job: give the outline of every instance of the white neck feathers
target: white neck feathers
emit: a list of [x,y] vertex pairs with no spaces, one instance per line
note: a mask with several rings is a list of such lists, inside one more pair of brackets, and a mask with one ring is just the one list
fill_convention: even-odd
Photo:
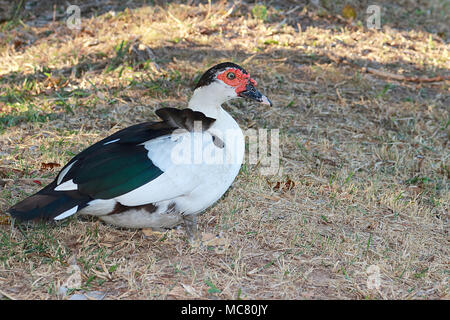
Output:
[[189,108],[195,111],[199,111],[205,114],[206,116],[217,119],[220,115],[223,110],[221,105],[228,100],[236,96],[236,95],[232,89],[230,93],[230,90],[224,86],[226,85],[216,82],[210,83],[210,85],[198,88],[194,92],[194,93],[189,102]]

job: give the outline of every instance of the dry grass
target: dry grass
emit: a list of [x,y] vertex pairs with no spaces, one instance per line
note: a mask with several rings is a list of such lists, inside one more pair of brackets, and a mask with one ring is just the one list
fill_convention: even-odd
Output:
[[[365,72],[367,67],[407,77],[448,77],[449,73],[448,20],[449,6],[445,1],[416,2],[409,0],[395,2],[381,1],[383,29],[365,29],[366,2],[348,1],[359,14],[353,23],[340,16],[344,2],[320,1],[319,7],[305,1],[265,2],[267,13],[256,14],[253,3],[228,4],[224,2],[158,5],[136,2],[133,8],[123,10],[114,0],[95,6],[86,1],[75,2],[82,6],[82,31],[68,30],[63,15],[65,4],[57,5],[53,22],[53,6],[33,8],[25,1],[22,11],[11,8],[10,19],[1,24],[0,40],[0,299],[66,299],[76,293],[106,292],[106,299],[181,299],[185,298],[254,299],[448,299],[449,237],[448,233],[449,189],[449,80],[427,83],[394,80]],[[209,240],[209,246],[194,248],[186,242],[182,228],[161,234],[115,228],[95,220],[74,217],[59,224],[13,227],[2,212],[17,201],[34,192],[56,175],[57,169],[83,148],[125,126],[155,118],[153,111],[162,106],[185,106],[198,74],[214,63],[231,60],[246,67],[275,106],[271,109],[238,100],[226,106],[243,128],[279,128],[282,154],[280,175],[271,177],[261,176],[258,167],[245,164],[238,178],[222,200],[200,217],[200,228]],[[372,270],[378,268],[380,273],[379,289],[368,286]],[[269,187],[290,180],[296,184],[291,190]],[[147,46],[154,53],[154,57],[142,50]],[[70,288],[63,296],[60,287]]]

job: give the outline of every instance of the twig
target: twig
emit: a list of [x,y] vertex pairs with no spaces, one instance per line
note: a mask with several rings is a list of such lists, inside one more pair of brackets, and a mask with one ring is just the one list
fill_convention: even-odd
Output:
[[280,23],[276,25],[274,29],[267,33],[266,36],[271,36],[277,33],[279,33],[280,29],[286,24],[287,20],[287,18],[284,18]]
[[44,183],[50,182],[54,180],[55,179],[47,178],[19,178],[15,179],[3,178],[1,180],[0,178],[0,183],[7,184],[5,183],[22,182],[28,184],[37,183],[34,181],[38,181]]
[[222,16],[221,15],[221,19],[224,19],[228,17],[233,11],[235,7],[235,4],[233,4],[231,8]]
[[429,82],[437,82],[446,80],[450,80],[450,76],[438,76],[430,78],[426,77],[409,77],[380,70],[369,67],[365,69],[367,73],[369,73],[377,75],[382,77],[401,81],[414,82],[420,83]]
[[301,7],[298,5],[296,6],[285,13],[285,15],[288,15],[294,12]]
[[17,299],[13,297],[2,290],[0,288],[0,294],[1,294],[11,300],[15,300]]
[[171,12],[167,10],[167,12],[168,16],[181,26],[183,26],[183,23],[178,19],[170,13]]
[[211,11],[211,0],[208,0],[208,10],[206,15],[203,21],[205,21],[209,18]]
[[381,70],[370,67],[362,67],[354,62],[342,57],[336,57],[332,55],[328,55],[328,58],[337,64],[343,63],[351,65],[355,67],[361,68],[364,72],[369,73],[385,78],[401,81],[421,83],[439,82],[442,81],[450,80],[450,76],[438,76],[429,78],[427,77],[410,77]]
[[243,61],[243,65],[245,65],[251,61],[254,57],[258,55],[256,52],[255,54],[254,54],[247,58]]

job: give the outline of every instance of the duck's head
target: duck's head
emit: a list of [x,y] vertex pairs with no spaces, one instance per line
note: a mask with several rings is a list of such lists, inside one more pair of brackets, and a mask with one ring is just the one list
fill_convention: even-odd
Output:
[[194,93],[202,93],[201,95],[207,96],[212,98],[220,104],[226,101],[236,98],[246,98],[271,106],[273,105],[270,100],[256,89],[257,82],[251,78],[248,72],[238,65],[230,62],[223,62],[212,67],[204,73],[196,85]]

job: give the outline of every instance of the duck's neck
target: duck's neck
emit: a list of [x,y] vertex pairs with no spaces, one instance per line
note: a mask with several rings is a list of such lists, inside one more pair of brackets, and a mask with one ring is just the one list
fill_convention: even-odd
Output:
[[193,94],[189,102],[188,107],[195,111],[199,111],[211,118],[218,119],[224,111],[220,105],[229,99],[221,94],[218,94],[216,90],[214,90],[209,86],[207,87],[201,87],[196,89]]

